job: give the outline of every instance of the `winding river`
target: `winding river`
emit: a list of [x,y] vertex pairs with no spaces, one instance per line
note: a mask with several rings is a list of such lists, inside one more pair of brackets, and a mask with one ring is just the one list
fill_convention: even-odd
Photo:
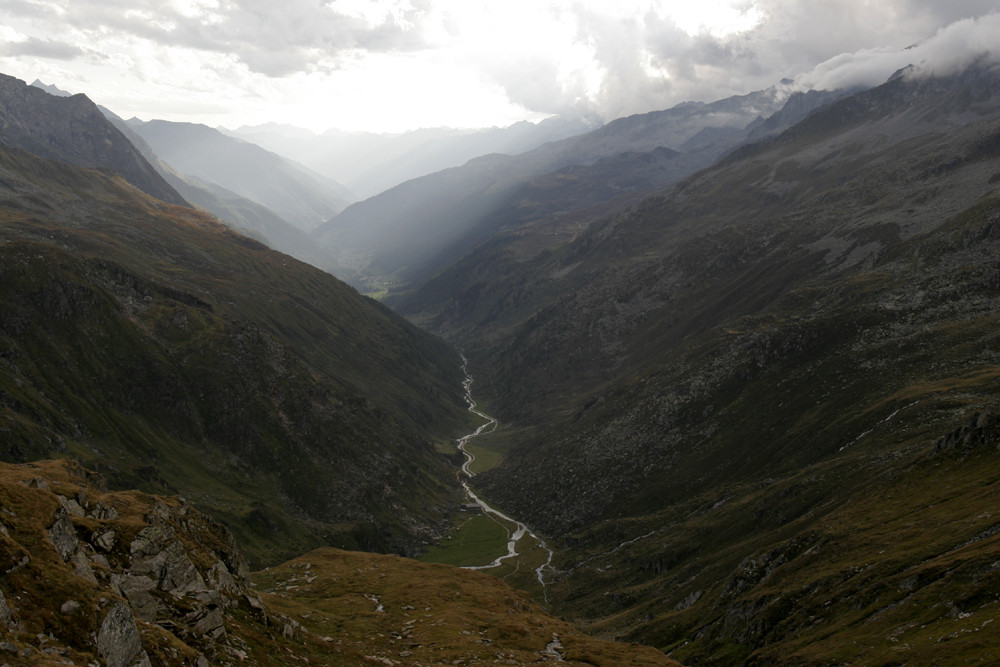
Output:
[[[469,441],[486,432],[493,432],[497,427],[497,421],[478,409],[476,402],[472,398],[471,389],[473,378],[468,372],[467,361],[463,355],[463,371],[465,375],[463,386],[469,411],[486,420],[473,432],[458,439],[458,449],[463,452],[465,459],[460,473],[468,479],[461,481],[469,500],[479,506],[485,515],[492,516],[508,528],[509,539],[506,554],[499,557],[489,564],[478,566],[465,566],[464,569],[483,570],[500,566],[504,561],[521,555],[517,550],[520,542],[526,538],[533,540],[547,553],[547,558],[535,571],[539,583],[546,592],[545,570],[550,569],[554,553],[544,540],[534,533],[524,524],[494,508],[477,496],[471,488],[467,480],[475,476],[469,466],[475,461],[475,457],[467,448]],[[508,527],[511,523],[516,527],[512,533]]]

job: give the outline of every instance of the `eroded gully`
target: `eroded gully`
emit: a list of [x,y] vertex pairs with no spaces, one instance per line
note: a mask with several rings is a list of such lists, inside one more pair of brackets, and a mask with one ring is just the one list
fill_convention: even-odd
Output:
[[[465,377],[463,384],[468,410],[486,421],[473,432],[458,439],[458,449],[466,456],[460,472],[466,479],[461,482],[469,499],[481,508],[484,514],[495,518],[508,528],[509,540],[507,546],[508,552],[488,564],[479,566],[465,566],[464,569],[483,570],[499,567],[505,561],[522,555],[518,552],[518,544],[526,539],[533,540],[547,555],[546,560],[535,570],[537,579],[543,590],[543,594],[547,597],[545,571],[550,569],[554,553],[544,540],[534,533],[523,523],[494,508],[477,496],[470,486],[468,480],[476,475],[469,467],[475,460],[475,456],[467,450],[468,442],[484,433],[493,432],[497,427],[497,421],[478,409],[476,402],[472,399],[471,388],[473,380],[467,369],[467,361],[463,356],[463,370]],[[509,531],[510,524],[515,525],[515,530]]]

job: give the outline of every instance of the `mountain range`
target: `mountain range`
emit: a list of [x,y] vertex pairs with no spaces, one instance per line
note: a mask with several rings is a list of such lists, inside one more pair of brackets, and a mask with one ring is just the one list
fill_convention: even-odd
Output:
[[705,166],[746,138],[766,115],[788,124],[841,93],[798,94],[788,114],[773,116],[788,102],[788,94],[776,88],[706,104],[686,103],[672,109],[619,119],[588,133],[552,142],[518,155],[489,155],[472,160],[464,165],[412,180],[351,206],[313,232],[316,240],[330,248],[337,262],[330,269],[360,287],[371,281],[416,287],[497,233],[556,212],[572,212],[643,188],[666,186]]
[[292,224],[308,232],[343,210],[353,197],[352,193],[339,183],[307,171],[301,166],[250,143],[235,139],[204,125],[133,119],[127,122],[130,128],[146,141],[160,158],[183,173],[200,180],[217,185],[268,208]]
[[0,141],[7,145],[24,149],[43,157],[85,167],[101,166],[113,170],[141,191],[169,203],[183,205],[187,203],[151,166],[132,145],[114,128],[100,121],[101,111],[85,95],[55,96],[7,75],[0,75]]
[[[1000,526],[998,522],[1000,239],[1000,71],[982,61],[953,74],[906,68],[875,88],[792,93],[788,82],[758,93],[631,117],[515,155],[489,155],[409,181],[347,208],[310,232],[356,285],[385,287],[393,312],[324,272],[238,233],[204,212],[149,194],[75,136],[127,137],[99,114],[85,116],[95,129],[68,135],[44,114],[0,148],[0,458],[20,464],[1,469],[3,566],[34,604],[3,588],[0,621],[16,634],[0,650],[29,656],[49,642],[65,656],[112,661],[109,632],[136,638],[123,665],[145,656],[184,664],[237,659],[265,665],[278,654],[350,664],[576,662],[580,664],[964,664],[998,657],[990,627],[1000,616]],[[475,376],[476,410],[497,416],[498,426],[476,440],[474,492],[542,535],[554,554],[546,566],[525,559],[501,571],[512,584],[531,579],[537,599],[562,622],[482,574],[328,547],[413,555],[490,519],[464,511],[453,437],[475,429],[464,369]],[[149,144],[134,151],[139,174],[180,169]],[[30,135],[35,146],[73,144],[89,159],[40,155],[12,143]],[[40,102],[51,119],[86,106],[85,96]],[[31,107],[23,90],[2,108],[6,120]],[[224,545],[204,537],[219,520],[234,534]],[[258,567],[256,596],[237,550]]]
[[460,166],[469,160],[491,153],[518,154],[546,143],[589,131],[600,124],[596,119],[583,118],[571,119],[552,117],[533,124],[524,120],[509,127],[472,130],[458,130],[450,128],[423,129],[397,134],[380,134],[331,130],[318,135],[306,130],[273,124],[255,127],[242,127],[229,133],[308,166],[330,178],[344,183],[363,198],[373,196],[406,181],[445,169]]

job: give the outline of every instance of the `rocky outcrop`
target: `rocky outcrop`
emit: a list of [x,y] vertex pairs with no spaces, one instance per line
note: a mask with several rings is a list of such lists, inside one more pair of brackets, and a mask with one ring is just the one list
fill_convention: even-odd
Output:
[[[967,449],[982,445],[1000,443],[1000,424],[994,415],[987,412],[975,412],[965,424],[940,437],[935,444],[935,450],[939,452],[950,449]],[[995,445],[1000,449],[1000,444]]]
[[[71,461],[0,466],[0,504],[4,561],[8,575],[4,581],[7,596],[0,592],[0,624],[9,640],[4,647],[22,657],[46,652],[82,664],[105,664],[111,667],[145,667],[153,664],[204,665],[237,657],[243,644],[230,638],[226,628],[230,612],[242,607],[241,614],[266,628],[271,622],[250,582],[247,564],[227,529],[178,498],[160,498],[137,492],[109,493],[92,485],[92,475]],[[26,564],[22,552],[32,554]]]

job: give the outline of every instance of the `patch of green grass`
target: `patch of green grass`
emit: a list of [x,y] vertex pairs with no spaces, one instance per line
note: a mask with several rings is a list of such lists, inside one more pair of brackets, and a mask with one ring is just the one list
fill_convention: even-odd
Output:
[[479,516],[473,515],[458,527],[453,534],[438,545],[431,547],[418,561],[440,563],[461,566],[485,565],[507,552],[508,530],[504,526],[488,516]]
[[502,453],[488,446],[470,443],[465,448],[476,458],[470,466],[470,470],[475,474],[483,473],[496,467],[500,464],[503,459]]

